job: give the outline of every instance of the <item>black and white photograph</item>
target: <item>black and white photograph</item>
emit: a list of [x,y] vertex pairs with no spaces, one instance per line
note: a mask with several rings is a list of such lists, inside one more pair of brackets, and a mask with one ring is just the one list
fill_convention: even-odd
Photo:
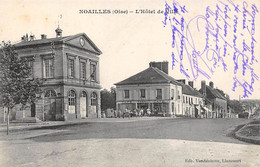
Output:
[[195,167],[256,167],[260,166],[260,30],[260,0],[138,0],[54,0],[2,0],[0,8],[0,167]]

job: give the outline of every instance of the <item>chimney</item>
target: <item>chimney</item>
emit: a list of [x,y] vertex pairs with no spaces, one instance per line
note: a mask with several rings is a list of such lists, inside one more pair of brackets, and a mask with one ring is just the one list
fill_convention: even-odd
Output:
[[35,38],[35,37],[32,33],[30,36],[30,41],[34,40]]
[[21,38],[22,41],[28,41],[29,40],[27,32],[25,36],[24,34]]
[[209,86],[212,88],[214,88],[214,84],[211,80],[209,83]]
[[201,81],[201,91],[204,96],[206,96],[206,83],[203,79],[203,81]]
[[151,62],[149,63],[149,67],[154,67],[159,69],[165,73],[168,74],[168,61],[164,61],[162,62]]
[[188,85],[193,88],[194,84],[193,81],[188,81]]
[[21,39],[23,41],[25,41],[25,36],[22,36]]
[[45,34],[41,34],[41,39],[47,39],[47,35]]
[[176,81],[183,83],[184,84],[186,84],[186,83],[185,79],[181,79],[179,80]]

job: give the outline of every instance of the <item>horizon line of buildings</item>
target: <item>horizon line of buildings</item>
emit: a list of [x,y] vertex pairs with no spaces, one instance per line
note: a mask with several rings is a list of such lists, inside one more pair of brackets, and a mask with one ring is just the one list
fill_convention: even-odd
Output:
[[[39,78],[43,80],[43,84],[41,88],[43,92],[37,101],[21,111],[21,105],[17,105],[11,112],[11,120],[23,119],[30,117],[41,120],[66,120],[96,117],[101,118],[101,100],[100,93],[101,87],[100,83],[99,62],[99,57],[102,53],[100,50],[85,33],[67,36],[62,37],[62,31],[59,27],[55,30],[56,38],[49,38],[44,34],[41,35],[41,39],[37,39],[32,35],[30,36],[26,35],[21,37],[21,42],[14,44],[17,52],[20,58],[26,59],[28,64],[31,68],[31,77],[35,78]],[[168,75],[168,61],[162,62],[150,62],[148,68],[120,82],[116,83],[116,109],[121,110],[130,109],[128,110],[141,109],[145,110],[150,109],[153,115],[170,116],[204,117],[209,118],[227,117],[228,114],[226,97],[221,92],[214,88],[213,81],[207,86],[205,81],[201,81],[201,90],[196,90],[193,86],[193,82],[189,80],[187,85],[184,80],[177,80]],[[0,112],[5,113],[2,106]],[[0,114],[0,119],[3,118],[4,114]]]

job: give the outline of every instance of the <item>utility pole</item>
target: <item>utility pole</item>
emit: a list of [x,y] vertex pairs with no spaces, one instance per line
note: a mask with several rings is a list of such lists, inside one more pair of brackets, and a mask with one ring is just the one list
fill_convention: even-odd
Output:
[[7,136],[9,133],[9,106],[7,109]]

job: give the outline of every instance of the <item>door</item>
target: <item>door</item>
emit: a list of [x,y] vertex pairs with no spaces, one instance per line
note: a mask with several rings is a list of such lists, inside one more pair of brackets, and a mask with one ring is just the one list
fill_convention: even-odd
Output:
[[31,106],[31,117],[35,117],[36,113],[35,112],[35,103],[32,103]]
[[56,110],[56,92],[53,90],[47,90],[45,94],[44,101],[44,119],[47,120],[55,120]]
[[81,97],[80,100],[80,110],[81,118],[85,118],[87,114],[86,113],[86,97]]
[[174,103],[172,101],[172,114],[175,115],[176,114],[174,110]]
[[55,120],[56,103],[56,102],[54,98],[46,98],[44,102],[44,116],[45,114],[44,118],[47,120]]
[[76,107],[76,94],[74,90],[70,90],[68,96],[68,113],[70,114],[74,114],[75,116],[75,118],[77,118]]
[[88,116],[87,109],[87,93],[84,91],[82,91],[80,95],[80,112],[81,118],[89,117]]
[[198,116],[198,110],[195,106],[195,118],[199,117]]

